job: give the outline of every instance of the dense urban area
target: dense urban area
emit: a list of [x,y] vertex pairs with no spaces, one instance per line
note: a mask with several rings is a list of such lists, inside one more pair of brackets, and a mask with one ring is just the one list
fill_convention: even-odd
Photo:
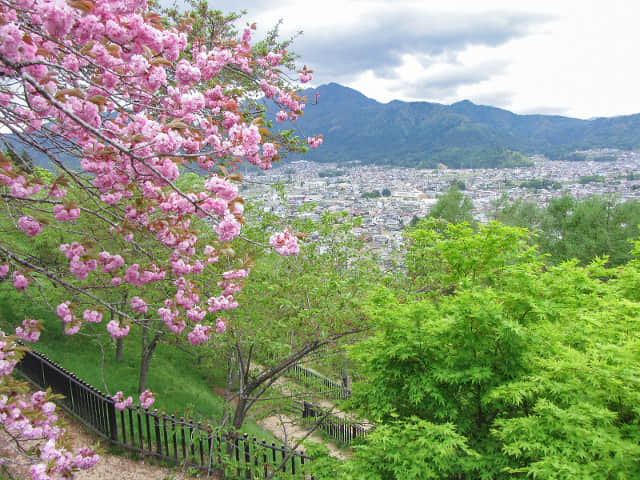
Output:
[[[490,220],[496,201],[505,196],[510,200],[523,199],[543,205],[551,198],[566,192],[578,198],[596,195],[611,195],[621,201],[640,197],[640,152],[605,149],[580,152],[588,159],[607,159],[607,161],[556,161],[540,156],[532,156],[533,165],[529,167],[494,169],[422,169],[356,164],[346,167],[333,163],[319,163],[304,161],[287,162],[271,171],[245,175],[243,194],[245,198],[262,202],[264,209],[283,217],[292,215],[307,216],[317,221],[324,211],[344,211],[363,219],[357,232],[366,238],[370,246],[384,258],[402,242],[402,229],[415,217],[424,217],[442,192],[455,182],[473,202],[475,218],[482,222]],[[311,203],[316,204],[302,213],[298,212],[299,207]],[[284,186],[284,203],[281,195],[273,185]]]

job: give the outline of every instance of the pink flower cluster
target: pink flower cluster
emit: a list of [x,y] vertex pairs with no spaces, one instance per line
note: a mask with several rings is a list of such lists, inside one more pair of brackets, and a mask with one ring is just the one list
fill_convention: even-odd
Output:
[[299,78],[301,83],[307,83],[311,81],[313,77],[313,70],[309,70],[305,64],[303,70],[299,71]]
[[323,143],[323,139],[322,135],[312,137],[308,137],[307,142],[311,148],[315,149]]
[[83,319],[85,322],[92,323],[100,323],[102,320],[102,313],[99,312],[94,310],[88,310],[88,309],[83,311]]
[[160,269],[154,264],[149,265],[147,268],[141,271],[139,264],[135,263],[127,269],[124,275],[123,280],[128,283],[135,286],[142,286],[148,283],[160,281],[164,279],[166,275],[166,272]]
[[276,233],[270,237],[270,244],[280,255],[284,256],[295,255],[299,253],[299,246],[297,242],[297,238],[288,231]]
[[141,298],[137,296],[133,296],[130,301],[130,305],[132,309],[135,313],[146,313],[148,309],[148,307],[145,301]]
[[73,242],[71,245],[67,244],[62,244],[59,248],[66,258],[70,260],[69,267],[70,271],[75,275],[78,280],[85,280],[90,272],[97,269],[98,264],[97,260],[91,258],[84,260],[85,254],[87,253],[87,249],[77,242]]
[[208,306],[207,310],[211,313],[216,313],[222,310],[229,310],[237,308],[238,304],[236,300],[230,295],[221,295],[217,297],[210,297],[208,300]]
[[33,237],[39,234],[42,230],[42,225],[30,216],[21,216],[18,221],[18,227],[29,237]]
[[116,409],[120,410],[124,410],[124,409],[132,404],[132,398],[131,396],[124,398],[123,391],[119,391],[112,397],[115,403],[114,405]]
[[16,344],[7,338],[4,332],[0,331],[0,378],[11,374],[15,366],[18,362],[19,358],[15,350]]
[[62,319],[64,327],[65,334],[69,335],[73,335],[79,331],[81,326],[81,322],[73,313],[70,307],[71,303],[70,301],[66,301],[57,305],[56,312],[58,317]]
[[226,325],[223,319],[221,318],[217,318],[216,321],[216,332],[219,333],[224,333],[226,330]]
[[39,339],[42,326],[41,322],[31,319],[27,319],[25,318],[22,323],[22,327],[16,327],[15,332],[16,336],[17,336],[24,341],[31,342],[35,342]]
[[200,344],[208,340],[209,340],[211,334],[212,328],[211,326],[205,326],[198,323],[188,335],[188,340],[191,345],[195,346]]
[[30,284],[30,281],[28,277],[17,271],[14,271],[12,275],[14,288],[18,290],[25,290],[27,286],[31,285]]
[[122,338],[128,335],[130,329],[129,325],[121,326],[117,320],[112,320],[106,326],[107,330],[114,339]]
[[[19,445],[27,441],[37,441],[41,447],[35,451],[36,458],[29,459],[35,462],[30,468],[31,478],[35,480],[47,480],[57,478],[71,478],[74,470],[91,468],[100,459],[91,448],[83,447],[75,452],[68,451],[65,430],[58,425],[58,418],[55,411],[56,407],[51,401],[50,394],[41,391],[30,394],[21,393],[26,389],[20,387],[10,375],[18,359],[15,342],[0,331],[0,421],[7,434]],[[9,457],[2,460],[11,462],[22,463],[20,458]],[[26,329],[38,328],[32,324],[26,325],[22,322]]]
[[54,206],[53,211],[55,218],[60,221],[69,221],[74,220],[79,217],[80,213],[80,208],[76,207],[70,207],[68,208],[60,204]]
[[102,266],[101,271],[105,273],[111,273],[115,271],[124,265],[124,261],[122,257],[118,254],[112,255],[105,251],[101,251],[99,255],[98,263]]
[[139,399],[140,399],[140,403],[143,408],[149,408],[155,401],[155,394],[153,393],[147,389],[141,393]]

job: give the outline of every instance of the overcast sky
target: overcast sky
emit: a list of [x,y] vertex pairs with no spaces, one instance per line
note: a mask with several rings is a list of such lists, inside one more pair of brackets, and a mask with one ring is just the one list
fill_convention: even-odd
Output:
[[302,62],[315,70],[314,86],[330,82],[337,82],[356,89],[368,96],[382,102],[393,100],[423,100],[448,104],[465,99],[481,104],[497,106],[519,113],[559,114],[583,118],[640,113],[640,3],[635,0],[408,0],[219,0],[210,0],[210,5],[225,11],[244,9],[248,12],[243,21],[257,22],[260,28],[256,37],[282,19],[281,35],[287,38],[300,29],[305,33],[294,42],[294,50],[302,56]]

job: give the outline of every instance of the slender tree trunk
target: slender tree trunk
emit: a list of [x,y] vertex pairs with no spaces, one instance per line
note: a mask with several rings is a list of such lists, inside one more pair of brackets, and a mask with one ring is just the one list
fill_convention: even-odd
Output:
[[148,343],[148,327],[145,322],[142,326],[142,340],[140,366],[140,372],[138,389],[138,393],[141,394],[146,388],[146,384],[150,362],[160,337],[162,333],[156,333],[151,341]]
[[115,355],[116,361],[122,361],[123,349],[123,338],[118,338],[116,341],[116,353]]
[[235,431],[239,431],[242,427],[245,421],[247,410],[246,411],[247,403],[247,395],[241,395],[238,400],[238,403],[235,409],[233,421],[232,426]]
[[237,377],[235,369],[235,351],[229,357],[227,380],[223,409],[223,412],[221,424],[221,427],[224,431],[231,417],[230,410],[231,401],[233,389],[234,384]]
[[[115,357],[116,361],[122,361],[123,355],[123,351],[124,339],[119,337],[116,341],[116,348]],[[125,305],[127,300],[128,294],[124,293],[121,301],[121,305]],[[114,312],[112,310],[111,315],[111,319],[113,320],[115,316]],[[122,317],[120,315],[118,320],[122,321]]]

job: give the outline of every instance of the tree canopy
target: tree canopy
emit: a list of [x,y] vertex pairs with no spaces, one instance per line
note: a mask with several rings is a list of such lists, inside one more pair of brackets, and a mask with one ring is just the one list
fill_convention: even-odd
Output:
[[637,260],[619,270],[607,270],[601,261],[582,267],[574,261],[547,268],[535,249],[528,247],[526,231],[493,223],[474,232],[465,226],[448,226],[444,232],[417,229],[409,246],[411,285],[447,283],[456,287],[432,296],[430,290],[413,289],[414,295],[399,295],[397,290],[379,289],[371,298],[371,315],[382,327],[376,334],[353,348],[353,355],[366,381],[355,385],[351,404],[378,425],[344,468],[350,478],[419,479],[531,478],[550,479],[595,478],[633,478],[640,474],[638,388],[638,297],[634,279],[638,274]]
[[[191,12],[163,14],[146,1],[8,1],[0,4],[0,118],[5,153],[0,154],[0,194],[5,204],[0,219],[4,231],[0,243],[0,276],[19,290],[57,313],[68,335],[76,333],[86,324],[101,324],[104,315],[112,316],[103,331],[118,340],[138,325],[150,333],[149,348],[160,333],[181,336],[192,345],[206,344],[227,328],[226,312],[237,307],[237,298],[249,273],[250,262],[235,257],[231,242],[240,236],[244,203],[239,195],[237,165],[243,160],[265,170],[289,151],[300,152],[321,145],[322,137],[310,136],[304,141],[271,125],[302,116],[304,105],[296,80],[306,84],[313,76],[306,66],[297,71],[291,55],[273,32],[263,41],[252,44],[253,25],[237,31],[231,23],[237,16],[211,11],[205,2],[193,2]],[[68,477],[73,470],[96,462],[92,449],[84,449],[74,458],[66,451],[62,429],[33,428],[41,416],[52,423],[54,416],[46,394],[29,397],[7,377],[20,353],[10,337],[5,337],[1,349],[9,367],[2,370],[2,390],[12,399],[1,407],[13,412],[4,426],[16,442],[44,437],[48,448],[22,452],[25,460],[35,462],[31,472],[34,478]],[[269,246],[282,255],[293,255],[300,249],[292,229],[269,232]],[[40,323],[27,319],[13,331],[25,341],[36,340]],[[27,158],[14,154],[23,150],[46,158],[54,174],[34,168]],[[181,176],[192,167],[207,176],[203,182],[183,182]],[[269,119],[259,97],[274,105],[274,115]],[[117,393],[117,407],[128,402]]]

